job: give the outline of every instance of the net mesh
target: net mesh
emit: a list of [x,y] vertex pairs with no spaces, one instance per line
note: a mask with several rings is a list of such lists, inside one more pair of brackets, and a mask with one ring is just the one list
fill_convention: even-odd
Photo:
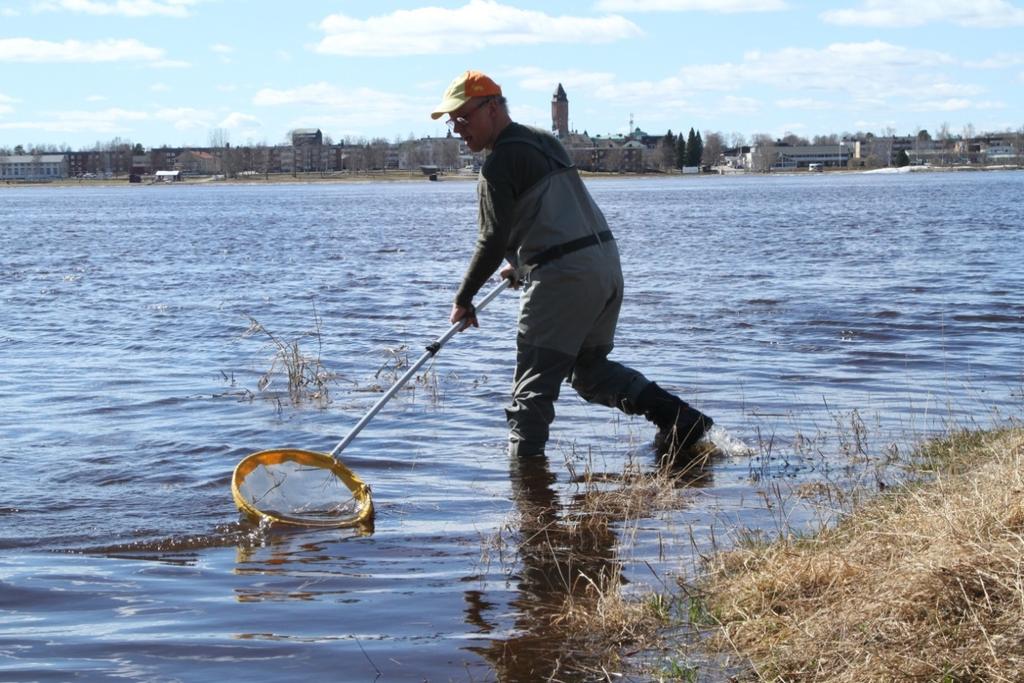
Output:
[[328,454],[286,449],[259,452],[249,456],[236,467],[232,484],[233,495],[240,510],[250,516],[288,524],[336,527],[366,525],[372,520],[373,511],[369,488],[353,473]]

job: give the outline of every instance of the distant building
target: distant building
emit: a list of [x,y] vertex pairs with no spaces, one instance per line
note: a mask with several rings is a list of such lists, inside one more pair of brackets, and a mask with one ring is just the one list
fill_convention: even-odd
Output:
[[321,146],[323,143],[323,137],[320,129],[296,129],[292,131],[291,141],[293,146]]
[[558,138],[563,139],[569,135],[568,114],[568,101],[566,93],[560,82],[552,98],[551,110],[552,120],[552,131]]
[[290,172],[317,172],[327,170],[325,164],[327,157],[323,148],[323,136],[320,129],[294,129],[292,133],[292,144],[293,156]]
[[149,161],[148,168],[150,172],[154,172],[162,170],[172,170],[178,168],[178,157],[188,150],[182,148],[159,147],[149,150]]
[[68,172],[71,177],[82,177],[88,174],[105,177],[114,177],[128,175],[133,169],[133,155],[131,147],[125,145],[114,149],[96,149],[84,151],[70,152],[66,154],[68,162]]
[[662,143],[667,133],[662,135],[655,135],[649,134],[636,126],[629,136],[634,141],[640,143],[645,149],[653,150],[659,147]]
[[806,169],[811,164],[819,164],[818,168],[837,167],[847,167],[855,154],[857,147],[853,141],[843,141],[835,144],[807,145],[789,145],[777,140],[773,146],[775,155],[771,168],[780,170],[789,169]]
[[221,173],[221,160],[208,151],[198,150],[189,150],[178,155],[174,168],[188,175],[212,175]]
[[734,169],[746,169],[750,167],[751,163],[751,146],[739,146],[737,147],[726,148],[722,150],[722,157],[724,165]]
[[57,180],[67,177],[67,167],[66,154],[40,154],[38,155],[20,155],[0,156],[0,181],[18,180],[23,181]]

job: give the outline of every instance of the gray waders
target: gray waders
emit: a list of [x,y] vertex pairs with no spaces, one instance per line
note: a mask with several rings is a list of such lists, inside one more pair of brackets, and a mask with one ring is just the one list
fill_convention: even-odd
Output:
[[535,140],[514,137],[507,142],[525,142],[541,150],[560,167],[536,184],[517,201],[509,260],[517,265],[523,284],[517,339],[517,360],[511,404],[506,411],[509,428],[509,449],[512,456],[537,455],[544,451],[562,382],[568,378],[573,388],[587,401],[613,407],[630,414],[641,413],[636,400],[650,381],[637,371],[608,359],[611,352],[623,293],[623,282],[618,251],[601,211],[593,201],[575,169],[553,156]]

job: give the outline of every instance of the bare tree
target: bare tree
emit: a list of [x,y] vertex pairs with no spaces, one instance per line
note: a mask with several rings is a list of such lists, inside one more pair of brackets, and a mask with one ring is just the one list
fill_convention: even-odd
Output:
[[460,144],[459,140],[449,135],[442,144],[441,157],[441,162],[444,167],[449,170],[456,170],[460,165],[460,155],[459,157]]
[[244,156],[238,148],[232,148],[229,146],[224,148],[221,154],[221,171],[228,177],[236,177],[243,162]]
[[777,157],[777,151],[773,136],[766,134],[758,134],[753,137],[752,164],[752,170],[759,172],[769,172]]
[[675,168],[676,148],[676,139],[673,133],[669,130],[664,137],[660,140],[654,160],[655,164],[660,170],[667,171]]
[[385,170],[387,161],[387,152],[391,144],[385,138],[374,138],[367,146],[367,167],[371,170]]
[[229,132],[223,128],[215,128],[210,130],[208,139],[210,147],[216,149],[225,148],[229,142]]
[[885,133],[888,143],[888,148],[886,158],[886,166],[888,167],[892,165],[893,159],[893,145],[896,133],[895,128],[890,126],[885,128]]
[[715,166],[720,165],[723,154],[724,147],[725,147],[722,134],[714,131],[704,131],[702,135],[704,146],[702,156],[702,165]]

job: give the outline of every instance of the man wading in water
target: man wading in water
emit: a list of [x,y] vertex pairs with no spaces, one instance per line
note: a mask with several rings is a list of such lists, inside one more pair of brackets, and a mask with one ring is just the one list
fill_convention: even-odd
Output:
[[506,411],[509,428],[509,453],[513,456],[543,455],[562,381],[566,379],[586,401],[620,409],[627,414],[642,414],[658,427],[656,445],[659,455],[677,463],[714,423],[711,419],[634,370],[609,359],[623,294],[623,281],[617,248],[603,214],[592,199],[562,145],[552,135],[511,121],[500,86],[481,72],[467,71],[453,81],[431,115],[434,120],[448,114],[448,125],[475,152],[489,150],[479,181],[479,234],[474,253],[452,307],[450,320],[478,326],[472,298],[506,258],[508,262],[499,275],[523,286],[517,338],[517,360],[511,404]]

